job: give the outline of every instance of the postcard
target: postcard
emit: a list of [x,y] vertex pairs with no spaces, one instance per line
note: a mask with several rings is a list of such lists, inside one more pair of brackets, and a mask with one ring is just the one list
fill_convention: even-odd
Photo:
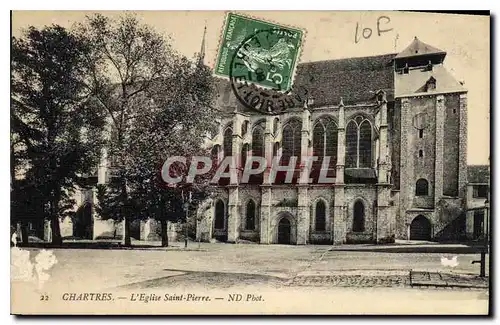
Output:
[[490,122],[490,15],[384,11],[12,11],[10,140],[11,170],[11,314],[20,315],[490,315]]

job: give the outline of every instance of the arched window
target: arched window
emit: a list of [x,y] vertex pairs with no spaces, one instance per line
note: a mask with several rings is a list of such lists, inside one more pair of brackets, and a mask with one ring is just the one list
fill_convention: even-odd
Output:
[[325,156],[330,156],[330,168],[331,166],[335,167],[337,160],[337,147],[338,139],[337,126],[332,118],[328,117],[321,117],[316,123],[313,130],[313,156],[318,156],[317,164],[321,165],[322,161]]
[[325,231],[326,229],[326,206],[323,200],[319,200],[316,205],[315,218],[315,230],[318,231]]
[[429,185],[427,180],[425,179],[420,179],[416,181],[415,195],[418,196],[425,196],[429,195],[428,193],[428,189]]
[[265,125],[265,121],[260,122],[254,126],[252,134],[252,156],[260,157],[264,157],[264,143]]
[[256,206],[253,200],[251,200],[247,203],[246,214],[246,218],[245,229],[248,230],[255,230],[255,214]]
[[242,169],[245,168],[246,163],[247,159],[248,152],[249,150],[249,146],[248,144],[244,144],[242,148],[241,157],[241,167]]
[[358,152],[359,158],[359,168],[368,168],[372,167],[372,128],[370,123],[368,120],[364,120],[359,127],[359,154]]
[[283,128],[282,143],[282,160],[283,164],[288,164],[290,160],[290,157],[297,156],[297,163],[300,163],[301,151],[301,132],[302,124],[300,120],[294,119],[286,124]]
[[225,219],[225,209],[224,204],[222,200],[218,200],[216,203],[215,208],[215,215],[214,228],[220,230],[226,228],[224,227]]
[[361,200],[357,200],[354,204],[353,211],[353,222],[352,231],[355,232],[363,232],[365,229],[365,208],[363,203]]
[[224,133],[223,140],[223,145],[224,157],[227,157],[232,155],[232,130],[229,126],[225,131]]
[[372,127],[369,121],[364,116],[358,116],[348,122],[346,130],[346,168],[368,168],[372,167]]

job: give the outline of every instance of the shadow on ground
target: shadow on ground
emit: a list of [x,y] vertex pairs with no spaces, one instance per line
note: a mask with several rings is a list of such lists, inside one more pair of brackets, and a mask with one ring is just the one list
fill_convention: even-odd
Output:
[[183,274],[177,274],[120,286],[117,288],[126,290],[137,289],[173,288],[178,289],[184,287],[203,287],[213,289],[229,288],[236,286],[267,285],[275,287],[280,287],[285,285],[287,280],[279,277],[265,275],[242,273],[210,272],[191,271],[187,270],[165,269],[163,271],[172,272],[178,272]]
[[123,250],[171,250],[194,251],[206,251],[206,250],[198,248],[197,243],[191,241],[186,249],[184,245],[176,244],[170,245],[165,247],[157,245],[139,244],[133,244],[130,246],[124,246],[118,241],[73,241],[68,242],[64,242],[60,245],[44,242],[31,242],[27,244],[20,244],[16,247],[23,248],[54,249],[100,249]]

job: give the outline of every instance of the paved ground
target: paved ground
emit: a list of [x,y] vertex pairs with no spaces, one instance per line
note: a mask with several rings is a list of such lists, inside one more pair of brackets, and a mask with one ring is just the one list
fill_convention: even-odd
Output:
[[[431,253],[400,253],[397,249],[381,251],[366,249],[362,251],[354,251],[355,246],[305,246],[230,244],[190,243],[187,250],[183,248],[183,243],[174,243],[167,249],[130,250],[54,249],[58,263],[50,270],[51,276],[50,281],[61,283],[80,283],[86,279],[90,286],[102,288],[147,284],[160,287],[174,282],[178,285],[190,286],[195,283],[205,283],[209,286],[212,278],[214,286],[224,286],[229,287],[239,282],[255,283],[259,282],[294,285],[325,283],[345,285],[378,286],[404,286],[409,284],[409,272],[426,272],[466,276],[472,279],[479,273],[479,265],[470,263],[479,259],[479,254],[458,254],[458,266],[452,268],[441,265],[441,256],[448,258],[455,254]],[[37,250],[33,250],[33,257]]]
[[[300,246],[202,243],[199,247],[197,243],[189,243],[188,249],[183,249],[183,243],[173,243],[170,248],[146,249],[52,249],[58,261],[48,272],[50,277],[44,288],[57,288],[57,292],[123,292],[124,299],[132,293],[183,293],[210,294],[213,300],[218,296],[227,300],[228,293],[236,293],[261,295],[272,304],[250,305],[241,305],[234,311],[253,312],[274,313],[280,312],[287,313],[313,312],[328,313],[420,313],[426,314],[445,313],[488,313],[488,303],[487,280],[478,278],[479,266],[470,262],[479,259],[479,254],[455,254],[462,250],[455,247],[441,247],[441,253],[402,253],[396,248],[376,246]],[[170,312],[189,313],[193,312],[212,313],[218,310],[229,311],[226,306],[218,309],[215,301],[207,305],[175,305]],[[449,257],[457,255],[458,264],[454,269],[441,265],[441,256]],[[155,313],[170,311],[151,307],[147,304],[134,311]],[[109,305],[96,304],[92,307],[95,312],[112,312]],[[127,308],[139,308],[138,305],[127,300],[120,300],[119,304],[129,304]],[[40,250],[30,248],[30,258],[33,262]],[[448,286],[448,284],[461,282],[466,289]],[[72,304],[70,308],[89,308],[81,304]],[[282,305],[276,305],[280,301],[287,301]],[[33,305],[32,308],[48,308]],[[59,295],[52,293],[51,298]]]

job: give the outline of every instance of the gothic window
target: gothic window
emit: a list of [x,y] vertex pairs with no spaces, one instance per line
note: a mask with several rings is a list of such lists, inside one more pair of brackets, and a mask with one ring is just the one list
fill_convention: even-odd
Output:
[[252,137],[252,156],[263,157],[264,157],[264,141],[265,127],[265,123],[264,121],[259,123],[253,128]]
[[365,231],[365,208],[363,203],[361,200],[357,200],[354,204],[353,213],[353,224],[352,228],[353,232],[361,232]]
[[232,155],[232,129],[229,127],[225,130],[223,138],[223,143],[224,157],[227,157]]
[[325,203],[321,200],[319,200],[316,205],[315,218],[315,230],[318,231],[325,231],[326,227],[326,208]]
[[415,195],[418,196],[427,196],[428,194],[428,187],[429,185],[427,180],[425,179],[419,179],[418,181],[417,179],[416,186]]
[[420,129],[418,130],[419,138],[423,138],[424,130],[422,129]]
[[347,125],[346,132],[346,149],[345,166],[348,168],[353,168],[357,167],[357,138],[358,130],[357,125],[354,121],[350,121]]
[[224,229],[224,225],[225,213],[224,204],[222,200],[218,200],[216,203],[215,208],[215,215],[214,228],[217,229]]
[[301,151],[301,132],[302,124],[300,120],[293,119],[286,124],[283,128],[282,145],[282,160],[283,164],[288,164],[290,160],[290,157],[297,156],[297,163],[300,163]]
[[330,165],[336,166],[337,156],[337,137],[338,139],[337,127],[335,123],[331,118],[327,117],[323,117],[318,120],[315,125],[313,131],[313,156],[318,156],[318,164],[321,165],[324,157],[329,156],[330,158]]
[[247,205],[246,214],[246,218],[245,229],[248,230],[255,230],[255,214],[256,206],[253,200],[250,200]]
[[346,168],[368,168],[372,167],[372,127],[369,121],[365,118],[361,116],[359,116],[348,122],[346,130]]

